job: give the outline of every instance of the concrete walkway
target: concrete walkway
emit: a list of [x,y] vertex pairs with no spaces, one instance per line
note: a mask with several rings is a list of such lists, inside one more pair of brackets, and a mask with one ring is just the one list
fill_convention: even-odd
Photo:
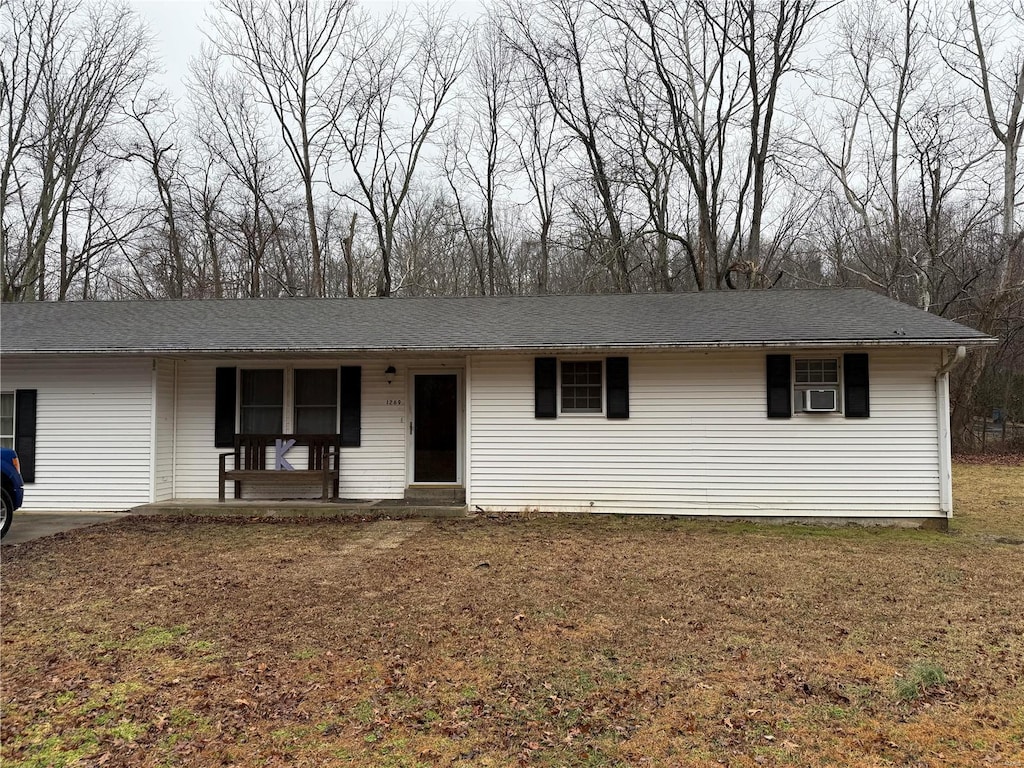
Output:
[[2,540],[2,547],[15,545],[38,538],[65,531],[124,518],[124,513],[90,512],[63,513],[57,512],[24,512],[18,509],[14,514],[11,527],[7,535]]

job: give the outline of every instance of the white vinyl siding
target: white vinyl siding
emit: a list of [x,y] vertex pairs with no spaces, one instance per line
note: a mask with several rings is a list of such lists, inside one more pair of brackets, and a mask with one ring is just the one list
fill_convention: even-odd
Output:
[[3,389],[37,389],[36,481],[26,485],[24,510],[124,510],[151,500],[151,479],[153,371],[152,359],[94,358],[48,358],[31,360],[8,359],[3,362]]
[[163,501],[173,498],[174,443],[175,375],[175,363],[167,360],[157,360],[154,381],[154,419],[155,435],[153,457],[153,501]]
[[791,419],[767,419],[764,352],[644,353],[630,355],[630,419],[622,420],[564,418],[534,419],[533,357],[496,355],[473,357],[472,371],[470,504],[490,509],[678,513],[695,515],[902,517],[940,516],[938,447],[934,374],[940,363],[938,351],[870,351],[871,418],[847,419],[840,414],[795,414]]
[[[653,352],[629,354],[630,418],[612,421],[599,414],[534,418],[534,359],[531,355],[485,354],[462,360],[340,359],[274,360],[274,367],[362,366],[362,446],[341,449],[341,497],[356,499],[402,498],[408,481],[409,371],[464,370],[467,384],[465,478],[469,504],[487,509],[803,517],[940,517],[939,404],[934,374],[942,362],[938,349],[870,349],[870,418],[848,419],[839,414],[795,414],[789,419],[767,419],[764,352]],[[215,368],[256,363],[242,360],[176,361],[117,358],[47,358],[3,360],[3,390],[34,389],[38,392],[36,482],[26,487],[26,509],[124,509],[156,499],[216,499],[219,449],[214,447]],[[819,357],[820,351],[779,350],[797,357]],[[385,368],[393,363],[398,371],[391,385],[384,380]],[[305,457],[299,452],[288,457],[298,465]]]
[[[342,365],[362,365],[362,446],[341,448],[340,497],[353,499],[402,498],[406,486],[406,384],[405,367],[400,367],[391,386],[384,381],[385,363],[362,363],[358,360],[312,361],[274,361],[277,367],[338,367]],[[229,450],[214,448],[215,370],[218,366],[245,366],[243,361],[218,360],[179,362],[178,387],[177,441],[175,448],[175,497],[182,499],[196,498],[205,499],[217,498],[218,490],[218,455]],[[292,485],[279,489],[288,496],[319,496],[319,490],[311,486],[306,493]],[[287,455],[293,466],[305,468],[305,456],[299,447]],[[252,495],[275,495],[275,489],[251,484]],[[404,405],[387,405],[387,399],[400,400]],[[232,490],[229,485],[227,492],[230,497]]]

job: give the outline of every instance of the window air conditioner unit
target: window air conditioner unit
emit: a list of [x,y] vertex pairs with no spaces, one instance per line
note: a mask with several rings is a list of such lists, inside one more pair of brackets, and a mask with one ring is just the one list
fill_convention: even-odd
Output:
[[806,412],[833,412],[837,410],[837,389],[812,389],[803,391],[803,410]]

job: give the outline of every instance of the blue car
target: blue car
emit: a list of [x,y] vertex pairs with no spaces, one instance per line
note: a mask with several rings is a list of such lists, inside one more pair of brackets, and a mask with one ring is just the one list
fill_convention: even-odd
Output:
[[21,506],[23,501],[23,482],[20,472],[20,465],[17,455],[14,450],[7,448],[0,448],[0,477],[2,501],[2,518],[0,518],[0,538],[6,535],[11,525],[13,512]]

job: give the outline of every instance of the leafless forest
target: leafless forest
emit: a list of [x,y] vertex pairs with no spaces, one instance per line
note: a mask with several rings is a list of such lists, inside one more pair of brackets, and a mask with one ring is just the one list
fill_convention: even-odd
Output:
[[192,63],[186,97],[156,87],[150,33],[127,6],[99,0],[0,0],[0,124],[4,149],[0,169],[0,287],[4,301],[257,296],[381,296],[769,289],[779,287],[864,286],[1002,337],[1001,347],[969,356],[956,381],[955,430],[968,444],[973,418],[996,407],[1024,422],[1024,176],[1020,154],[1024,124],[1024,2],[745,0],[490,0],[473,19],[429,3],[375,14],[348,0],[220,0],[209,13],[206,45]]

